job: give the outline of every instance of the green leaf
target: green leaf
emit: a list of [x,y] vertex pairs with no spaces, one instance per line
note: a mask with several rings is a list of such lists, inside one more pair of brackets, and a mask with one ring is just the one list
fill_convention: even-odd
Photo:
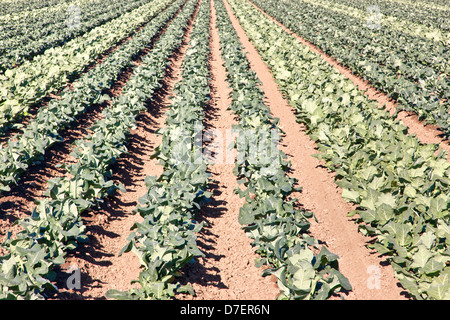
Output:
[[129,241],[120,251],[118,254],[119,257],[124,253],[131,251],[134,245],[134,241]]
[[442,218],[446,215],[448,214],[447,208],[449,204],[448,198],[444,195],[440,195],[440,196],[431,199],[430,204],[430,211],[433,216],[433,218],[438,219]]
[[381,193],[371,188],[370,187],[367,191],[367,193],[366,197],[363,198],[360,204],[361,207],[367,208],[373,211],[377,210],[376,209],[376,204],[378,203],[378,199],[381,194]]
[[358,191],[352,190],[345,188],[344,188],[342,192],[342,197],[347,201],[355,203],[359,203],[360,199],[360,195]]
[[252,209],[247,206],[244,205],[244,206],[240,208],[238,219],[238,222],[242,225],[249,225],[253,223],[254,223],[255,219],[254,214]]
[[349,291],[353,290],[353,289],[350,282],[347,277],[345,277],[342,273],[335,269],[332,269],[330,272],[330,276],[335,276],[338,278],[339,282],[343,289]]
[[378,222],[382,225],[386,224],[386,223],[394,217],[394,211],[392,207],[391,206],[384,203],[382,203],[376,210],[376,215]]
[[436,238],[435,234],[431,231],[427,231],[420,236],[420,241],[419,243],[423,244],[427,249],[431,249],[431,248],[433,245]]
[[429,250],[429,249],[422,245],[419,245],[418,248],[419,248],[417,252],[413,255],[413,263],[411,264],[411,268],[423,268],[428,261],[432,256],[432,255]]
[[312,282],[315,276],[315,271],[312,265],[308,262],[304,260],[300,260],[298,264],[296,264],[297,270],[293,275],[292,278],[294,287],[298,290],[309,292],[311,290]]
[[428,293],[431,298],[438,300],[450,300],[450,296],[449,285],[448,283],[434,283],[436,284],[432,284],[428,290]]
[[445,265],[445,263],[438,261],[433,258],[431,258],[425,265],[423,268],[422,272],[429,275],[439,272],[444,269]]
[[114,289],[110,289],[105,294],[108,299],[125,300],[130,300],[130,297],[128,292],[126,291],[121,291]]
[[331,265],[335,267],[337,267],[337,261],[339,258],[339,256],[331,252],[324,246],[322,246],[320,251],[315,257],[316,260],[314,264],[314,268],[319,268],[320,266]]
[[391,208],[395,208],[396,206],[396,198],[390,193],[382,193],[378,198],[378,205],[380,205],[384,204],[390,206]]

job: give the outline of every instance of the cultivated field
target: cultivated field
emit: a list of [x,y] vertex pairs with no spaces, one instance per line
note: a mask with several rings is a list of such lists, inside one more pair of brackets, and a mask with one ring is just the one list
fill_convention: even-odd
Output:
[[83,300],[87,299],[268,300],[281,299],[316,300],[450,300],[450,63],[450,3],[446,0],[70,0],[0,0],[0,299]]

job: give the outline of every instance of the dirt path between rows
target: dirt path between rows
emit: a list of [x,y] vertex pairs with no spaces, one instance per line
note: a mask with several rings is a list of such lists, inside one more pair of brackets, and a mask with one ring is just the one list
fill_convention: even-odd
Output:
[[[141,267],[137,256],[131,252],[125,253],[118,258],[119,251],[125,246],[133,224],[143,220],[138,214],[133,214],[139,199],[147,190],[144,180],[146,176],[160,176],[163,172],[163,167],[158,163],[158,159],[152,159],[155,149],[161,142],[161,136],[156,134],[156,130],[165,127],[165,116],[164,112],[170,105],[174,86],[181,78],[181,64],[184,59],[194,20],[198,10],[198,6],[190,21],[181,46],[170,59],[170,67],[166,70],[166,74],[162,88],[157,90],[148,105],[148,111],[138,116],[136,123],[136,129],[132,130],[128,144],[129,153],[120,158],[114,166],[112,179],[123,183],[127,191],[107,200],[100,209],[91,211],[83,220],[86,226],[90,242],[79,247],[73,255],[69,256],[62,267],[58,283],[60,290],[57,299],[79,300],[84,299],[106,299],[105,295],[108,290],[113,289],[125,291],[132,287],[131,281],[139,278]],[[70,268],[77,268],[81,273],[80,289],[69,289],[66,284],[75,269]]]
[[[326,54],[316,46],[310,42],[289,29],[265,12],[255,4],[249,0],[246,0],[289,34],[293,36],[312,51],[318,54],[327,62],[342,74],[353,82],[357,86],[359,90],[363,91],[369,98],[378,102],[380,108],[384,108],[393,116],[396,112],[398,104],[383,93],[372,86],[369,81],[365,80],[357,75],[353,73],[353,71],[340,63],[334,58]],[[450,141],[442,137],[443,132],[439,130],[437,126],[429,124],[424,124],[415,113],[407,111],[399,111],[396,119],[402,121],[403,125],[407,127],[410,134],[416,135],[419,140],[423,143],[430,143],[439,145],[440,148],[447,151],[447,160],[450,161]]]
[[[184,280],[192,285],[196,293],[196,297],[184,296],[184,299],[215,300],[274,300],[279,293],[279,287],[268,277],[261,277],[262,270],[254,265],[255,260],[258,256],[251,245],[251,241],[242,229],[238,221],[239,209],[245,200],[240,198],[233,191],[237,184],[236,178],[232,171],[234,167],[234,158],[227,158],[226,146],[231,143],[231,139],[222,144],[218,141],[213,141],[224,147],[221,151],[210,144],[211,151],[215,148],[216,162],[209,168],[215,182],[211,186],[214,200],[201,210],[199,220],[205,220],[209,225],[198,235],[198,245],[201,251],[205,253],[205,257],[198,259],[198,263],[187,266],[184,270]],[[221,55],[218,31],[216,25],[216,13],[213,4],[211,10],[211,57],[210,61],[212,98],[210,104],[205,111],[206,128],[217,130],[216,135],[225,139],[231,130],[231,126],[238,123],[231,111],[227,109],[232,101],[229,97],[231,90],[228,85],[226,72]]]
[[398,286],[392,268],[384,263],[384,259],[378,257],[365,247],[367,239],[359,232],[356,224],[345,215],[355,208],[341,197],[341,191],[334,182],[334,175],[325,168],[323,163],[310,155],[317,153],[315,144],[307,135],[304,126],[297,123],[294,110],[283,97],[276,84],[269,69],[262,60],[257,51],[245,34],[237,19],[233,14],[227,1],[223,1],[244,47],[251,65],[262,82],[262,88],[265,92],[267,105],[271,108],[272,115],[280,119],[280,127],[285,132],[280,149],[286,153],[292,165],[292,176],[298,180],[299,186],[303,187],[303,191],[295,195],[306,210],[314,212],[319,223],[312,222],[311,231],[312,236],[324,242],[329,250],[339,256],[340,270],[349,280],[353,289],[344,299],[374,300],[403,299],[402,288]]

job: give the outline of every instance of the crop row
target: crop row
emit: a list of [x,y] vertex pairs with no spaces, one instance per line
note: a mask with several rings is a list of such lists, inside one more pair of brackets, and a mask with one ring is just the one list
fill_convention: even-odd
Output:
[[58,3],[62,1],[58,0],[44,0],[46,1],[38,0],[31,0],[26,2],[18,1],[4,1],[0,2],[0,12],[4,15],[14,15],[20,12],[44,9],[54,5],[58,5]]
[[144,57],[141,64],[124,87],[123,94],[112,100],[110,106],[103,111],[103,118],[97,121],[90,129],[92,133],[88,136],[75,142],[72,155],[76,161],[72,164],[64,165],[68,174],[61,178],[50,179],[45,199],[40,201],[31,216],[17,222],[24,228],[13,237],[9,233],[2,247],[6,254],[0,258],[0,299],[43,299],[52,290],[58,290],[51,281],[55,278],[54,266],[64,263],[67,252],[76,248],[77,244],[88,240],[82,220],[81,213],[101,203],[105,196],[113,194],[117,189],[125,191],[122,185],[111,180],[111,166],[121,154],[127,152],[126,143],[129,132],[134,126],[137,115],[146,109],[146,101],[161,84],[168,62],[169,57],[180,42],[180,29],[186,24],[194,9],[194,4],[188,3],[172,22],[165,33],[159,38],[151,52]]
[[195,216],[200,207],[212,194],[207,190],[209,179],[206,162],[202,155],[202,123],[204,119],[204,108],[209,100],[209,70],[208,66],[209,50],[209,37],[210,1],[202,0],[194,24],[182,66],[182,79],[175,84],[173,100],[166,114],[165,128],[159,130],[163,140],[152,157],[158,158],[165,172],[158,177],[150,176],[146,178],[147,192],[140,198],[140,202],[135,211],[139,213],[143,220],[134,224],[126,246],[122,249],[121,253],[131,251],[137,255],[143,268],[139,276],[140,287],[124,292],[112,290],[107,293],[108,297],[118,299],[168,299],[182,292],[194,293],[190,285],[182,286],[176,282],[176,277],[180,275],[181,268],[195,257],[203,256],[196,243],[196,233],[200,231],[204,224],[196,221]]
[[[411,3],[398,1],[380,0],[375,0],[370,2],[370,5],[378,7],[382,13],[419,24],[427,25],[449,32],[450,30],[450,25],[448,20],[448,16],[450,8],[445,0],[443,0],[441,5],[437,4],[433,6],[433,2],[422,3],[412,2]],[[343,0],[333,0],[333,2],[340,3],[361,9],[362,10],[367,10],[367,2],[359,0],[355,1]]]
[[17,118],[26,113],[30,105],[38,102],[42,97],[55,92],[61,87],[66,84],[69,78],[82,72],[87,65],[95,60],[99,55],[118,43],[122,39],[134,34],[136,29],[144,24],[154,16],[155,1],[152,1],[115,19],[95,28],[81,36],[73,39],[62,46],[48,49],[42,54],[16,68],[6,70],[4,74],[0,76],[0,128],[14,122]]
[[298,2],[290,1],[277,2],[273,0],[267,1],[254,0],[254,3],[291,30],[306,39],[368,81],[376,88],[399,102],[400,108],[415,112],[421,119],[438,125],[446,135],[450,135],[449,102],[450,82],[448,61],[449,55],[448,46],[443,43],[407,34],[389,28],[371,29],[366,26],[366,22],[343,13],[335,12],[320,6],[302,1]]
[[12,137],[5,146],[0,146],[0,189],[3,193],[9,190],[11,185],[17,182],[21,175],[32,165],[38,161],[41,161],[47,149],[56,142],[61,141],[59,133],[72,124],[77,116],[85,112],[91,105],[111,98],[107,95],[102,95],[103,90],[110,88],[122,70],[132,65],[133,58],[155,38],[165,25],[175,14],[184,0],[179,0],[165,9],[173,0],[165,0],[153,5],[152,12],[153,19],[143,28],[129,40],[122,45],[101,63],[86,73],[74,83],[72,88],[63,90],[60,95],[60,99],[52,99],[47,107],[39,109],[37,114],[23,130],[23,132]]
[[421,23],[420,24],[401,18],[393,16],[388,12],[382,11],[379,7],[372,5],[368,6],[367,3],[363,4],[358,2],[342,1],[338,2],[334,1],[331,2],[322,0],[317,1],[309,0],[301,0],[303,1],[321,6],[330,10],[349,15],[361,20],[367,25],[372,28],[388,28],[396,30],[409,35],[422,37],[437,42],[450,43],[450,32]]
[[254,240],[253,244],[261,257],[257,262],[258,266],[267,265],[263,275],[273,274],[277,277],[281,292],[279,299],[326,299],[341,288],[351,290],[348,280],[338,271],[338,256],[332,253],[324,246],[320,247],[319,242],[307,233],[313,213],[297,209],[297,200],[291,194],[299,189],[294,186],[296,181],[287,174],[290,169],[290,163],[286,160],[286,156],[278,147],[281,131],[277,125],[278,120],[271,117],[270,110],[263,102],[264,93],[260,87],[261,84],[255,72],[251,69],[237,34],[232,25],[222,0],[217,0],[216,4],[221,47],[229,82],[233,90],[231,108],[239,118],[239,124],[235,129],[240,133],[237,142],[238,157],[234,171],[244,189],[236,188],[236,192],[246,200],[239,214],[239,220],[249,237]]
[[118,17],[123,14],[139,7],[150,0],[137,0],[126,3],[113,0],[106,1],[75,2],[71,4],[63,3],[44,11],[33,14],[33,12],[25,16],[11,17],[10,19],[0,20],[0,37],[2,40],[0,43],[0,72],[18,65],[38,54],[42,53],[48,48],[62,45],[68,41],[89,31],[94,28]]
[[417,299],[448,299],[450,295],[449,279],[450,273],[450,251],[448,247],[450,240],[449,218],[450,214],[450,166],[443,151],[436,154],[437,146],[432,144],[421,144],[416,137],[407,134],[407,129],[383,110],[377,108],[377,103],[368,99],[355,85],[327,63],[262,13],[244,0],[230,0],[235,13],[246,32],[271,70],[276,80],[289,102],[298,112],[298,120],[307,126],[309,135],[316,142],[320,152],[318,157],[324,160],[329,169],[336,172],[336,183],[343,189],[342,198],[357,205],[358,209],[350,214],[357,214],[360,232],[372,238],[370,246],[388,259],[402,285]]

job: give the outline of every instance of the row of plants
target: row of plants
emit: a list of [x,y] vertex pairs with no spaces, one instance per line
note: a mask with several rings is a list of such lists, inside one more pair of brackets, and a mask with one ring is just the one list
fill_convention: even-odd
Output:
[[[4,1],[0,2],[0,12],[4,15],[11,15],[26,11],[33,10],[45,9],[46,8],[55,5],[57,5],[62,1],[58,0],[44,0],[46,1],[38,0],[31,0],[26,2],[20,1]],[[65,3],[71,0],[63,0]]]
[[30,106],[40,101],[43,97],[56,92],[67,83],[70,78],[79,74],[100,55],[123,39],[134,34],[136,30],[150,20],[154,15],[154,7],[158,5],[156,1],[151,1],[132,11],[125,13],[119,17],[95,28],[81,36],[75,38],[61,46],[48,49],[42,54],[36,57],[31,61],[27,61],[18,67],[6,70],[4,74],[0,75],[0,131],[4,130],[17,119],[26,114]]
[[0,9],[5,9],[0,11],[0,25],[7,27],[1,30],[2,32],[8,30],[13,27],[14,22],[20,23],[19,19],[23,17],[26,19],[33,16],[36,17],[39,13],[43,13],[45,16],[48,12],[52,12],[60,10],[61,6],[68,7],[72,1],[72,3],[81,3],[85,1],[97,1],[95,0],[65,0],[51,6],[35,7],[32,2],[28,2],[29,6],[27,6],[21,10],[14,12],[8,12],[5,7],[5,3],[8,8],[12,7],[11,2],[8,6],[3,0],[0,5]]
[[[382,65],[384,60],[391,61],[397,60],[392,58],[387,59],[394,53],[398,60],[407,63],[415,62],[420,69],[430,68],[439,74],[449,75],[450,67],[447,62],[449,55],[447,44],[449,34],[439,29],[434,29],[437,33],[441,33],[441,38],[426,37],[423,33],[414,34],[411,30],[421,26],[406,20],[394,20],[389,15],[381,13],[364,10],[347,5],[330,3],[322,0],[315,2],[311,0],[304,0],[297,2],[286,0],[279,4],[279,9],[290,14],[301,14],[290,11],[294,9],[303,11],[302,15],[320,10],[314,14],[317,19],[322,15],[322,21],[327,21],[332,28],[330,31],[337,36],[348,38],[355,42],[355,35],[361,38],[362,43],[367,43],[368,47],[363,53],[375,53],[379,55],[378,63]],[[407,72],[419,72],[413,69],[401,68],[400,76],[421,78],[416,74]],[[297,28],[302,30],[306,26],[310,24],[309,20],[297,22]],[[345,27],[351,28],[352,32],[343,32]],[[339,22],[340,18],[349,21]],[[335,15],[330,21],[327,17]],[[324,28],[322,24],[315,28]],[[426,77],[422,77],[422,81],[427,81]],[[422,32],[427,30],[424,26]],[[295,26],[292,20],[291,25]],[[399,23],[394,25],[394,21]],[[348,45],[348,49],[353,48]]]
[[112,99],[109,95],[103,94],[104,90],[110,88],[124,69],[134,66],[133,61],[151,41],[157,37],[161,31],[180,9],[185,0],[178,0],[171,5],[172,0],[164,0],[154,5],[152,13],[154,18],[150,21],[133,37],[123,44],[100,64],[86,73],[74,83],[72,88],[67,88],[62,91],[58,99],[52,99],[46,107],[39,109],[36,115],[22,131],[22,133],[12,136],[4,146],[0,146],[0,193],[9,192],[11,184],[16,184],[23,173],[27,171],[30,166],[42,160],[48,147],[63,140],[59,134],[72,125],[76,119],[94,104]]
[[[450,11],[450,7],[448,2],[444,0],[438,1],[407,2],[383,0],[372,0],[369,5],[377,6],[380,10],[382,12],[398,18],[410,21],[415,23],[433,27],[449,32],[450,30],[450,25],[448,19],[448,11]],[[345,4],[363,10],[367,10],[367,2],[359,0],[358,1],[342,0],[333,0],[333,2]]]
[[313,4],[302,1],[268,1],[254,0],[253,2],[266,12],[291,30],[309,41],[344,65],[348,67],[356,74],[367,80],[376,88],[399,103],[399,110],[403,109],[417,113],[419,119],[438,125],[447,137],[450,133],[449,99],[450,95],[449,54],[448,46],[444,43],[431,40],[412,35],[388,28],[373,29],[366,27],[366,21]]
[[293,192],[302,190],[296,186],[296,180],[288,175],[291,168],[286,156],[278,147],[281,131],[278,125],[278,120],[271,117],[270,110],[264,103],[264,93],[261,88],[261,84],[256,74],[251,68],[237,34],[232,25],[222,0],[216,1],[218,25],[222,53],[230,85],[233,90],[230,109],[239,117],[239,123],[234,129],[238,132],[237,145],[238,154],[234,172],[244,190],[238,186],[235,191],[246,200],[239,213],[239,220],[248,236],[254,240],[253,244],[261,257],[256,263],[259,267],[263,265],[267,266],[262,275],[276,275],[281,292],[277,299],[326,299],[339,290],[352,290],[347,278],[339,272],[338,256],[332,253],[309,234],[310,219],[315,219],[313,213],[298,209],[298,200],[293,197]]
[[196,257],[203,256],[196,243],[196,235],[205,224],[196,221],[196,215],[202,204],[210,198],[211,194],[208,190],[209,176],[206,159],[203,158],[202,132],[204,117],[204,108],[208,102],[210,94],[209,47],[210,1],[202,0],[199,6],[182,66],[182,79],[175,84],[171,105],[166,113],[165,127],[158,130],[162,137],[162,141],[153,156],[158,159],[164,170],[160,177],[150,176],[146,178],[147,191],[139,200],[140,204],[134,209],[143,219],[133,225],[132,232],[128,238],[128,242],[118,255],[131,251],[136,254],[143,268],[136,283],[141,285],[127,291],[109,290],[106,297],[113,299],[129,299],[133,300],[150,299],[169,299],[180,293],[195,294],[190,284],[182,285],[176,282],[183,266],[192,261]]
[[47,49],[56,46],[61,46],[70,40],[87,32],[94,28],[118,17],[123,14],[139,7],[150,0],[138,0],[127,2],[114,0],[104,1],[87,1],[75,1],[71,3],[61,3],[54,7],[39,11],[35,13],[32,11],[25,15],[14,16],[9,19],[0,20],[0,37],[2,40],[0,43],[0,73],[21,64],[22,62],[42,53]]
[[[63,1],[50,7],[46,7],[32,10],[27,10],[11,14],[0,15],[0,35],[3,37],[4,41],[11,41],[14,36],[19,37],[26,36],[26,35],[32,25],[38,28],[45,28],[51,25],[55,25],[67,19],[69,12],[65,11],[73,6],[82,9],[86,9],[86,5],[92,5],[93,12],[86,12],[87,15],[95,15],[101,13],[102,11],[95,7],[98,5],[98,0],[73,0],[71,1]],[[113,8],[108,6],[102,9],[106,11]],[[42,30],[35,30],[40,32]],[[33,34],[30,35],[32,38]]]
[[328,169],[336,173],[336,184],[342,188],[342,197],[359,207],[348,215],[355,216],[361,232],[370,238],[370,247],[385,256],[390,263],[403,287],[416,299],[450,299],[450,251],[448,247],[450,240],[450,178],[450,164],[446,161],[446,153],[433,144],[423,144],[414,136],[407,134],[407,128],[392,118],[386,110],[378,109],[376,101],[371,100],[348,79],[301,43],[245,0],[229,0],[238,19],[265,62],[271,69],[275,79],[291,105],[298,111],[298,121],[305,124],[312,139],[316,142],[319,151],[318,158],[324,160]]
[[195,4],[191,0],[174,19],[164,34],[159,38],[151,52],[142,59],[142,64],[135,69],[134,73],[123,89],[123,94],[112,100],[110,106],[103,111],[103,117],[89,128],[92,133],[74,143],[72,155],[76,162],[62,165],[66,170],[66,176],[51,179],[44,199],[40,201],[30,216],[17,222],[23,229],[13,237],[9,231],[2,245],[2,251],[7,253],[0,257],[0,299],[42,299],[48,297],[52,291],[58,290],[52,281],[56,278],[55,267],[64,263],[67,253],[76,248],[79,243],[88,241],[82,219],[82,213],[100,204],[106,196],[111,195],[117,191],[126,191],[121,183],[111,180],[112,172],[111,167],[121,155],[127,152],[126,145],[130,130],[134,128],[137,116],[146,109],[146,101],[161,84],[165,69],[169,63],[168,59],[180,42],[180,32],[194,12]]
[[[372,24],[371,28],[388,28],[397,30],[403,33],[424,38],[443,43],[450,44],[450,33],[440,29],[422,24],[415,23],[409,20],[402,19],[391,15],[387,12],[382,11],[379,7],[372,5],[368,6],[367,3],[362,7],[360,2],[359,5],[351,5],[359,2],[344,1],[339,2],[319,0],[320,1],[304,0],[303,1],[321,6],[333,11],[350,15],[361,20],[367,24]],[[378,26],[374,24],[379,24]]]
[[418,1],[410,0],[394,0],[412,6],[416,8],[420,8],[420,6],[424,6],[425,5],[429,7],[430,8],[442,10],[450,10],[450,4],[445,0],[422,0]]

